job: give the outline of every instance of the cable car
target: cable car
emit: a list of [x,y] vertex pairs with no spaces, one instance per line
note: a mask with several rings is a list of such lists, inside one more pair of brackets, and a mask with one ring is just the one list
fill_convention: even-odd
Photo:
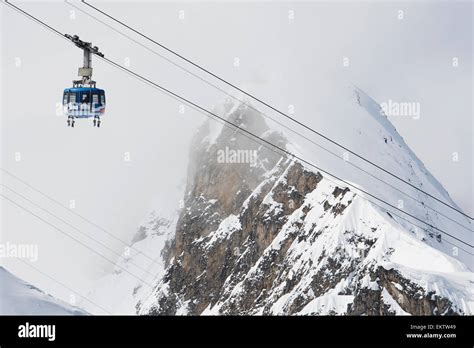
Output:
[[103,89],[96,88],[96,82],[92,80],[92,53],[104,58],[104,56],[97,47],[91,45],[93,43],[81,41],[77,35],[72,36],[65,33],[66,38],[70,39],[75,45],[83,50],[84,66],[79,68],[78,74],[82,79],[73,81],[73,87],[64,89],[63,95],[63,99],[64,114],[68,117],[67,122],[68,126],[74,127],[76,118],[93,118],[93,125],[99,127],[101,123],[100,117],[104,115],[106,106],[105,93]]
[[93,122],[94,126],[100,127],[100,118],[105,112],[106,101],[105,100],[105,92],[103,89],[88,87],[74,87],[72,88],[65,88],[63,95],[63,103],[65,115],[68,117],[68,126],[74,127],[75,119],[78,118],[93,118]]

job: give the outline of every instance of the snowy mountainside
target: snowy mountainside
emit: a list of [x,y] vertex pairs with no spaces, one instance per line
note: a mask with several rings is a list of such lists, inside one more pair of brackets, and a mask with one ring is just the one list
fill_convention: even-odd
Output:
[[[335,156],[275,127],[247,105],[228,102],[217,107],[216,112],[242,127],[318,166],[320,170],[271,150],[214,121],[205,122],[192,141],[183,205],[169,226],[163,241],[153,243],[149,233],[135,243],[160,257],[161,266],[151,270],[152,289],[136,293],[137,281],[122,272],[113,275],[97,290],[103,299],[123,285],[122,302],[115,312],[161,315],[211,314],[332,315],[445,315],[474,313],[474,277],[471,271],[472,257],[461,250],[454,252],[452,244],[458,245],[455,240],[410,217],[405,220],[386,212],[394,210],[359,191],[360,187],[438,228],[469,242],[471,222],[423,193],[371,168],[353,156],[342,161],[343,152],[325,144]],[[440,183],[431,175],[380,110],[378,104],[358,88],[351,87],[343,91],[337,103],[330,101],[318,111],[331,116],[331,122],[342,125],[338,136],[343,144],[448,204],[456,206]],[[349,163],[356,164],[373,175],[362,172]],[[334,178],[326,172],[335,173],[346,182]],[[253,155],[241,159],[238,154]],[[389,186],[374,177],[388,181]]]
[[0,266],[0,314],[3,315],[88,315],[85,311],[77,307],[74,307],[49,295],[32,285],[18,278],[4,268]]
[[82,305],[92,312],[97,313],[97,308],[90,302],[99,304],[113,314],[132,314],[136,312],[136,304],[148,296],[151,291],[154,280],[158,279],[163,275],[165,268],[163,251],[174,235],[178,215],[178,211],[161,210],[152,209],[147,215],[132,239],[131,246],[126,248],[117,262],[113,272],[98,280],[96,285],[85,297],[91,301],[83,301]]
[[[359,193],[375,203],[393,211],[410,222],[398,219],[406,228],[421,236],[430,235],[426,242],[451,255],[455,255],[472,269],[473,263],[472,256],[466,250],[472,253],[472,249],[456,240],[460,239],[472,245],[473,227],[471,220],[412,187],[379,170],[375,169],[357,157],[322,141],[323,146],[337,154],[337,157],[300,140],[288,143],[289,148],[296,154],[323,169],[342,178],[395,206],[426,222],[425,224],[396,210],[369,196]],[[326,107],[321,107],[323,113],[333,122],[339,125],[333,137],[348,148],[361,155],[409,183],[459,210],[459,208],[444,188],[426,168],[420,159],[415,155],[384,114],[379,104],[359,88],[350,86],[342,91],[337,99],[347,101],[343,103],[334,103],[331,99]],[[341,160],[345,156],[349,156],[347,161]],[[370,174],[362,172],[359,167]],[[440,231],[448,232],[450,236]],[[438,230],[430,226],[435,226]]]

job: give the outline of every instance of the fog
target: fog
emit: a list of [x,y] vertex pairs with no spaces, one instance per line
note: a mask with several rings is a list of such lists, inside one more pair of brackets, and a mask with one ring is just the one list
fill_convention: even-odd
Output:
[[[472,2],[466,2],[277,2],[108,2],[93,1],[97,6],[196,62],[284,111],[293,104],[296,118],[343,143],[314,111],[336,78],[354,83],[378,101],[407,101],[420,103],[420,118],[389,117],[409,145],[465,212],[473,215],[472,72]],[[5,5],[1,7],[1,167],[68,207],[73,204],[73,210],[125,241],[129,241],[147,212],[153,207],[174,204],[170,199],[185,181],[188,148],[192,135],[206,117],[188,107],[180,113],[182,103],[95,57],[93,61],[94,79],[107,92],[107,109],[101,129],[93,128],[91,120],[78,120],[74,129],[66,127],[66,118],[57,112],[63,89],[70,87],[82,62],[82,51]],[[105,56],[208,108],[213,108],[225,99],[225,95],[62,1],[39,2],[13,2],[64,33],[75,34],[99,47]],[[2,220],[1,241],[38,245],[39,257],[33,266],[80,293],[87,291],[95,278],[111,270],[111,263],[4,199],[1,203]],[[124,245],[11,177],[3,173],[2,182],[85,233],[93,235],[120,253]],[[71,291],[17,260],[4,258],[2,262],[12,272],[63,299],[68,299]],[[80,240],[91,245],[112,262],[116,256],[91,242],[66,225],[4,188],[4,194],[63,230],[71,232]],[[206,75],[75,0],[75,5],[202,77]],[[219,87],[234,93],[229,87],[213,80]],[[349,67],[343,67],[343,57],[349,58]]]

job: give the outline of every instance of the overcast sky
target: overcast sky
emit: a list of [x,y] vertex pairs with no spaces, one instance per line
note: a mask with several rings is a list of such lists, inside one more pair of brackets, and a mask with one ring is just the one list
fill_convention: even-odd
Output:
[[[418,102],[421,107],[420,119],[405,117],[389,117],[407,143],[448,191],[459,206],[472,215],[473,210],[472,2],[291,2],[105,2],[93,1],[100,7],[190,58],[285,111],[291,103],[295,108],[295,117],[317,129],[319,120],[312,117],[318,102],[318,91],[331,84],[333,76],[341,76],[360,87],[380,103],[387,100]],[[78,121],[75,129],[68,129],[65,118],[55,114],[63,89],[70,86],[82,61],[82,53],[67,42],[5,6],[1,6],[2,111],[1,166],[66,205],[74,199],[77,212],[125,240],[129,240],[148,210],[153,206],[170,205],[169,197],[183,186],[190,137],[205,116],[188,109],[181,115],[178,102],[97,59],[93,62],[94,78],[107,94],[107,111],[100,129],[93,128],[90,120]],[[76,34],[98,46],[107,57],[122,64],[129,63],[130,68],[210,108],[225,99],[223,95],[114,31],[90,18],[62,1],[44,2],[14,2],[62,32]],[[2,202],[2,240],[20,243],[38,243],[41,256],[35,266],[80,292],[88,289],[91,280],[110,269],[109,263],[11,204]],[[8,176],[2,176],[2,182],[85,232],[93,234],[119,252],[123,246]],[[9,269],[39,286],[63,298],[68,298],[68,291],[15,260],[5,260]],[[95,13],[108,23],[172,59],[176,59]],[[41,211],[4,189],[5,194],[37,213]],[[66,226],[44,213],[43,217],[66,231]],[[343,57],[349,57],[350,68],[342,69]],[[76,1],[77,6],[90,12],[89,8]],[[115,260],[114,254],[102,251],[109,258]],[[457,153],[459,160],[453,162],[453,153]],[[459,65],[452,66],[455,56]],[[124,161],[127,152],[131,161]]]

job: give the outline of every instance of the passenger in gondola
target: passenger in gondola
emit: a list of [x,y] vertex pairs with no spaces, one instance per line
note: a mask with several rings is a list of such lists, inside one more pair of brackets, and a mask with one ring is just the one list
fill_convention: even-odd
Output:
[[89,113],[90,109],[89,104],[89,94],[82,94],[81,106],[80,108],[81,112],[85,114],[85,115]]
[[89,95],[87,94],[82,94],[82,99],[81,103],[84,104],[89,104]]

